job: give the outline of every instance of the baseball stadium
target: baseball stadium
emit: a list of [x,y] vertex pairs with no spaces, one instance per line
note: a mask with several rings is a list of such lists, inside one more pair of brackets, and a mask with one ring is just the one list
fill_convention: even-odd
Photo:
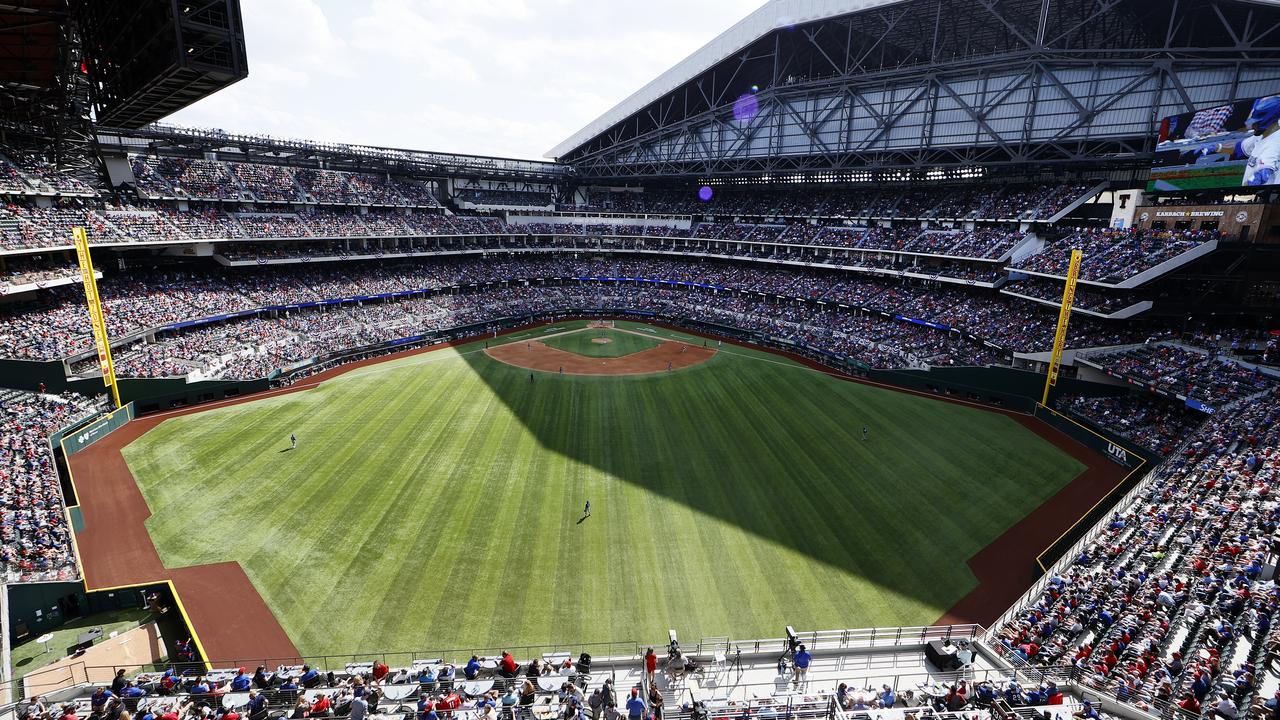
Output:
[[[0,2],[0,483],[0,720],[251,720],[380,716],[397,720],[1268,720],[1279,719],[1280,497],[1280,297],[1280,0],[767,0],[638,87],[589,88],[612,106],[536,159],[385,146],[377,137],[301,138],[196,127],[169,118],[268,77],[285,94],[292,71],[253,20],[272,0],[72,0]],[[337,24],[361,25],[365,3],[299,2]],[[527,21],[577,3],[488,3]],[[620,28],[633,18],[622,4],[576,4]],[[454,142],[423,124],[421,148]],[[337,114],[351,101],[308,88]],[[398,120],[399,97],[371,110]],[[552,96],[533,116],[576,102]],[[418,53],[451,53],[423,36]]]

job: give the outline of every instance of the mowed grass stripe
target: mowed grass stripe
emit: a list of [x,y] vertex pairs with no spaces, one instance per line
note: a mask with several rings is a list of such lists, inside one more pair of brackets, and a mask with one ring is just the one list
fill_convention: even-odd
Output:
[[[1080,472],[1079,464],[1006,417],[830,378],[769,354],[738,346],[684,372],[635,377],[549,377],[530,385],[527,372],[488,360],[479,343],[366,367],[310,390],[169,420],[125,450],[154,514],[148,525],[168,566],[238,559],[303,653],[313,654],[627,640],[661,642],[672,626],[684,636],[775,636],[782,624],[819,628],[929,623],[974,583],[964,561]],[[296,428],[299,450],[280,453]],[[577,523],[589,497],[594,515]],[[661,336],[702,344],[665,329]],[[861,441],[862,424],[871,426],[871,440]]]

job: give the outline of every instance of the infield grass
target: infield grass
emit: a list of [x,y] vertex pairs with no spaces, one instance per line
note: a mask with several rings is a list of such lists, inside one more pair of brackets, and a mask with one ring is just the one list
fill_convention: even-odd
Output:
[[[668,627],[683,637],[778,637],[783,626],[823,629],[931,623],[975,585],[965,561],[1080,473],[1084,467],[1007,416],[831,378],[769,353],[727,345],[707,363],[674,373],[624,377],[570,376],[530,385],[527,371],[489,359],[479,343],[362,367],[314,389],[169,419],[123,450],[152,511],[147,527],[168,567],[238,560],[304,655],[600,641],[665,642]],[[583,325],[564,323],[504,339],[516,342]],[[290,432],[298,435],[298,450],[288,452]]]
[[660,345],[661,341],[655,338],[641,336],[633,332],[627,332],[605,328],[590,328],[543,338],[542,342],[549,347],[593,358],[617,358],[650,349]]

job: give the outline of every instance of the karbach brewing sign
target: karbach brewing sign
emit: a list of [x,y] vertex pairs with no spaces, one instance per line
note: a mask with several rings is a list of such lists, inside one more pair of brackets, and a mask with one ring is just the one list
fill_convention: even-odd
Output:
[[1191,229],[1209,229],[1221,231],[1226,238],[1241,236],[1246,227],[1257,228],[1263,225],[1266,206],[1257,204],[1237,205],[1174,206],[1162,205],[1140,207],[1136,209],[1134,225],[1144,228],[1171,228],[1176,226]]
[[1218,217],[1224,217],[1226,213],[1225,210],[1219,209],[1217,210],[1160,210],[1155,213],[1156,218],[1174,218],[1203,217],[1207,218]]

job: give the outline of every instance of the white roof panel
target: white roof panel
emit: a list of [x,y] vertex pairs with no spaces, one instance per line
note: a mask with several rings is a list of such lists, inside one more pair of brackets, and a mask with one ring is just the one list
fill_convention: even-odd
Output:
[[[607,129],[630,116],[775,29],[840,16],[906,1],[902,0],[768,0],[764,5],[631,95],[548,152],[544,157],[558,159]],[[1242,2],[1280,7],[1280,0],[1238,0]]]
[[674,90],[773,30],[894,4],[906,0],[769,0],[764,5],[671,68],[548,152],[545,157],[554,159],[561,157],[610,127]]

